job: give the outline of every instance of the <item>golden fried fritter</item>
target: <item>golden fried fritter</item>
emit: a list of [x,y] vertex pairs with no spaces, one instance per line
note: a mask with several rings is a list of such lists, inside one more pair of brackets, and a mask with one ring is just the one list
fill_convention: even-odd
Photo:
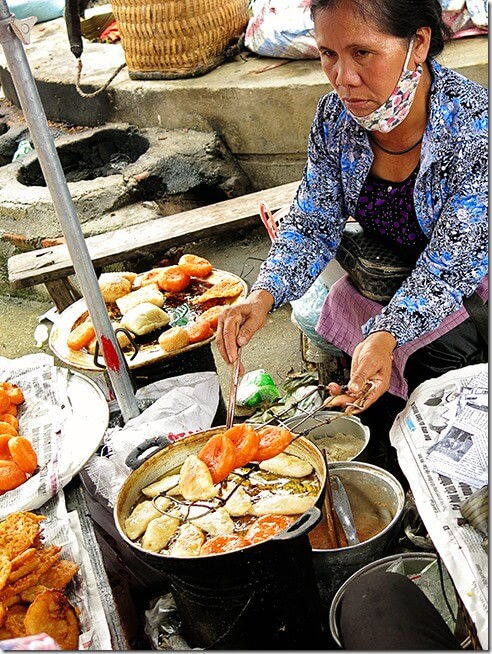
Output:
[[34,545],[37,545],[40,533],[40,523],[47,518],[40,516],[30,512],[18,512],[10,515],[0,523],[0,551],[12,559]]
[[43,584],[46,588],[60,590],[64,589],[72,579],[78,571],[79,567],[75,562],[63,559],[58,561],[53,565],[44,573],[43,573],[39,579],[39,584]]
[[[21,637],[26,635],[26,628],[24,622],[28,607],[24,604],[15,604],[8,609],[5,621],[5,628],[12,633],[13,637]],[[35,633],[42,633],[40,631]]]
[[10,575],[12,566],[10,559],[4,554],[0,554],[0,590],[2,590],[6,585]]
[[44,632],[51,636],[63,650],[77,650],[79,638],[79,622],[75,609],[62,592],[55,590],[47,590],[38,594],[28,609],[24,621],[27,635],[33,635]]

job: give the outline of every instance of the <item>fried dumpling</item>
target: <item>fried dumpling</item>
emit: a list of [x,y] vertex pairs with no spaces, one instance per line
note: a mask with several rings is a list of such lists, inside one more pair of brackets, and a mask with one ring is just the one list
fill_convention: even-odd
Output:
[[216,496],[217,490],[213,483],[211,474],[206,464],[194,455],[189,455],[185,460],[181,468],[179,486],[182,496],[189,501],[193,501],[210,499]]

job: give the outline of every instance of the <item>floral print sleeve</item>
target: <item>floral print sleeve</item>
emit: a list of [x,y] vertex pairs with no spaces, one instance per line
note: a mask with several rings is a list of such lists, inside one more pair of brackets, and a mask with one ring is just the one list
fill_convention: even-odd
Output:
[[[364,335],[381,330],[391,331],[400,346],[436,328],[445,317],[461,308],[463,296],[471,295],[488,274],[488,123],[484,109],[487,105],[483,93],[477,97],[477,93],[460,99],[460,104],[451,102],[448,112],[446,105],[441,104],[443,125],[438,133],[441,140],[446,129],[448,133],[447,143],[436,143],[437,134],[430,136],[429,148],[437,153],[429,167],[422,173],[421,184],[426,188],[422,222],[433,223],[428,232],[430,240],[412,273],[382,312],[363,326]],[[473,111],[466,130],[463,124],[459,131],[456,112],[457,106],[463,114],[465,107]]]
[[337,154],[336,121],[326,119],[330,109],[330,96],[325,96],[320,100],[310,134],[308,145],[308,157],[303,177],[288,214],[284,219],[266,261],[262,264],[258,278],[251,290],[262,289],[269,291],[274,298],[274,309],[284,303],[301,297],[335,254],[346,218],[346,210],[344,216],[338,156]]
[[[488,271],[488,94],[486,89],[432,60],[430,64],[433,77],[429,109],[429,119],[422,145],[419,171],[415,182],[414,202],[417,219],[429,242],[411,274],[385,308],[361,327],[364,334],[385,330],[392,332],[400,346],[438,327],[444,318],[461,308],[463,296],[469,296],[483,281]],[[317,276],[335,255],[346,219],[355,212],[359,196],[372,164],[373,154],[365,131],[348,114],[333,91],[320,100],[309,138],[307,163],[300,186],[287,216],[252,289],[263,288],[274,296],[274,308],[303,295]]]

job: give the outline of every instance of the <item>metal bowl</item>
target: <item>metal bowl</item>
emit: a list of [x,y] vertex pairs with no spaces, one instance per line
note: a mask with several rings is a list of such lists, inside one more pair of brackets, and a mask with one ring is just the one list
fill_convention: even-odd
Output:
[[301,417],[294,417],[284,421],[286,426],[292,431],[296,433],[309,429],[309,433],[305,437],[322,450],[338,432],[350,435],[360,440],[360,449],[357,453],[342,459],[336,459],[336,461],[350,461],[359,459],[369,443],[370,431],[368,427],[364,425],[357,416],[344,415],[337,411],[319,411],[313,416],[305,420]]

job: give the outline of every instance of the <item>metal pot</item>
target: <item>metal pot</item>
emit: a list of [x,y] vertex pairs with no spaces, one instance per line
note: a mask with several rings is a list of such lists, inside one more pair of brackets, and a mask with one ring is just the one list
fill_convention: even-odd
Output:
[[[338,621],[339,617],[338,612],[341,600],[348,587],[352,584],[354,580],[371,572],[376,570],[385,571],[393,564],[402,559],[404,573],[408,576],[418,574],[431,563],[437,559],[437,555],[429,552],[408,552],[391,555],[373,562],[365,566],[353,574],[349,579],[344,582],[335,595],[330,608],[329,620],[330,630],[333,637],[337,644],[341,647],[340,636],[338,628]],[[467,634],[462,640],[461,645],[463,649],[468,649],[470,644],[470,638]],[[447,570],[443,567],[444,578],[449,577]]]
[[[319,411],[313,416],[305,420],[301,417],[295,417],[285,420],[285,425],[295,433],[299,433],[306,429],[310,430],[306,437],[321,449],[328,439],[340,432],[351,435],[360,440],[360,450],[354,455],[343,459],[348,461],[360,459],[369,442],[370,436],[370,431],[368,427],[363,424],[357,416],[344,415],[336,411]],[[331,419],[331,422],[326,422]]]
[[373,531],[380,523],[381,529],[375,535],[356,545],[333,549],[317,549],[313,547],[313,562],[323,605],[329,607],[334,595],[342,583],[364,565],[381,557],[386,553],[394,538],[404,510],[405,494],[401,485],[395,477],[382,468],[363,462],[353,461],[349,462],[336,462],[329,465],[330,476],[337,475],[343,483],[349,499],[356,524],[359,529],[363,521],[371,520]]
[[[114,519],[120,536],[140,557],[158,570],[167,573],[171,589],[182,623],[183,635],[190,647],[210,649],[296,649],[320,646],[321,630],[321,606],[313,566],[308,533],[319,522],[321,514],[316,506],[305,513],[289,528],[280,534],[266,541],[227,553],[196,557],[175,557],[146,551],[126,536],[123,525],[133,506],[141,494],[141,489],[168,473],[175,473],[189,454],[196,454],[212,435],[225,431],[224,426],[187,436],[153,454],[128,476],[119,493],[114,511]],[[321,505],[325,487],[326,467],[320,451],[306,438],[297,438],[285,451],[300,456],[312,464],[321,481],[321,490],[316,501]]]

